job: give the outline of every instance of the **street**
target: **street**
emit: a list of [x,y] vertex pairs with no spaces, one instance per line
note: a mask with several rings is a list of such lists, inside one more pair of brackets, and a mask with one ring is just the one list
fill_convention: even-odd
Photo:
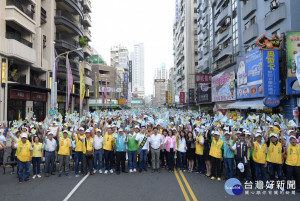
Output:
[[[282,200],[283,195],[245,195],[245,193],[239,196],[232,196],[227,194],[224,189],[224,185],[225,181],[212,181],[205,176],[194,173],[180,173],[176,171],[172,174],[163,169],[160,173],[151,173],[148,168],[148,172],[136,173],[131,173],[116,175],[115,173],[106,175],[97,173],[95,175],[89,176],[81,183],[77,189],[73,190],[84,177],[75,178],[72,171],[68,177],[63,176],[59,179],[57,175],[47,178],[43,177],[39,179],[31,179],[31,182],[19,184],[15,174],[11,175],[9,169],[4,176],[1,171],[0,180],[1,200],[6,201],[25,201],[29,200],[48,201],[68,200],[73,201],[92,200],[119,201],[137,201],[141,200],[150,201],[155,201],[162,200],[166,201],[183,200],[211,200],[215,201],[228,200],[261,200],[272,199],[273,201]],[[285,198],[291,201],[300,199],[300,195],[296,193],[296,195],[285,195]]]

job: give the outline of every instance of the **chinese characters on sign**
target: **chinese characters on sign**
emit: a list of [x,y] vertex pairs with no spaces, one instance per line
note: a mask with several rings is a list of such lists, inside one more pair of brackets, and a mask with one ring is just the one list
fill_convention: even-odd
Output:
[[264,76],[264,95],[267,96],[273,96],[280,95],[279,82],[279,68],[278,51],[276,50],[263,50],[263,54]]
[[209,74],[196,74],[195,77],[196,83],[211,83],[211,75]]
[[185,92],[180,92],[180,98],[179,96],[180,100],[180,103],[183,104],[185,103]]
[[192,105],[194,104],[194,89],[189,89],[189,104]]

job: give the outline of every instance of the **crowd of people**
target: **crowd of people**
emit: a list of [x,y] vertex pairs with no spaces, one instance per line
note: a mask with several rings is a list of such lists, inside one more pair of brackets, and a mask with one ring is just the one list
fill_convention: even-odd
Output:
[[[202,174],[213,180],[221,181],[222,179],[237,178],[243,183],[249,181],[261,181],[266,186],[271,182],[284,181],[295,186],[295,190],[300,193],[300,143],[299,129],[293,121],[286,122],[281,115],[274,115],[270,117],[265,115],[249,115],[245,118],[228,114],[218,113],[213,116],[190,111],[166,110],[123,110],[125,111],[87,113],[82,117],[75,113],[66,115],[64,119],[59,115],[47,118],[42,122],[36,122],[34,118],[10,122],[11,128],[3,124],[0,133],[0,166],[3,161],[4,152],[8,150],[6,146],[6,135],[11,140],[11,160],[17,161],[17,175],[19,182],[30,181],[30,171],[32,163],[32,179],[41,178],[41,163],[45,163],[44,177],[57,174],[59,177],[70,174],[70,160],[74,161],[75,176],[98,173],[110,174],[131,173],[147,171],[150,167],[151,172],[160,172],[164,169],[171,173],[175,170]],[[127,160],[129,167],[125,166]]]

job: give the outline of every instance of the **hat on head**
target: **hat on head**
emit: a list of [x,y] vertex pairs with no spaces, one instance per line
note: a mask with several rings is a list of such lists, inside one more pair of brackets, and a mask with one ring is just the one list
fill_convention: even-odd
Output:
[[215,130],[214,135],[219,135],[220,137],[220,132],[216,131]]
[[90,133],[90,130],[88,129],[84,132],[89,133]]
[[47,135],[53,135],[53,132],[51,131],[47,133],[49,134]]
[[279,126],[279,123],[278,122],[274,122],[275,127],[276,126]]
[[229,127],[224,127],[224,130],[229,131]]
[[66,124],[62,125],[65,127],[68,127],[68,125]]
[[101,129],[97,128],[96,131],[97,132],[101,132]]
[[38,125],[42,125],[41,121]]
[[178,130],[174,127],[171,129],[176,131]]
[[53,124],[56,124],[58,122],[54,121],[53,120]]
[[182,123],[181,125],[180,123],[179,127],[183,127]]
[[84,131],[84,128],[82,127],[79,128],[80,131]]
[[236,133],[238,134],[242,134],[242,132],[238,130]]
[[256,132],[255,137],[262,136],[262,134],[261,133],[257,133]]
[[274,137],[278,138],[278,135],[274,133],[271,133],[270,137]]
[[19,136],[21,136],[21,138],[27,138],[27,134],[25,133],[23,133]]
[[262,133],[262,130],[258,129],[257,131],[256,129],[256,133]]
[[228,134],[226,135],[231,135],[231,133],[226,131],[224,134],[224,135]]
[[290,138],[290,140],[294,138],[295,139],[297,138],[294,136],[290,136],[289,140]]
[[34,125],[30,125],[30,128],[34,128]]
[[248,131],[245,131],[245,135],[250,135],[252,134]]
[[288,130],[288,134],[289,136],[291,132],[294,132],[294,130]]
[[68,130],[64,130],[63,133],[68,133]]
[[134,128],[140,129],[141,128],[137,125],[136,124]]
[[120,127],[119,132],[123,132],[123,129],[121,128]]
[[269,127],[275,127],[273,125],[269,125]]

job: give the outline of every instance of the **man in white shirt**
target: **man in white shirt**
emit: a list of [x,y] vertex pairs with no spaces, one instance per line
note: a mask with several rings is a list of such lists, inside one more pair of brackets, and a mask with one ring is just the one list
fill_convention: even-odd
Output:
[[99,129],[96,130],[96,135],[94,137],[94,145],[93,143],[94,149],[94,172],[95,174],[98,170],[101,175],[102,173],[102,160],[103,144],[103,138],[101,134],[101,130]]
[[55,153],[57,145],[56,141],[53,137],[53,133],[50,131],[49,133],[48,131],[48,135],[46,138],[43,134],[43,138],[45,150],[45,176],[48,177],[49,177],[49,171],[51,175],[55,175],[54,170],[55,172]]
[[138,149],[139,159],[139,171],[141,174],[142,170],[147,171],[146,166],[147,157],[147,153],[149,153],[149,137],[147,133],[146,134],[146,130],[145,126],[142,126],[141,129],[141,133],[139,133],[136,137],[136,141],[138,141],[140,145]]
[[6,139],[4,135],[4,130],[2,129],[0,129],[0,164],[3,163],[4,152],[6,151]]
[[153,133],[150,138],[151,149],[152,163],[152,172],[156,172],[154,171],[160,172],[159,165],[160,167],[160,148],[163,143],[163,139],[161,134],[158,134],[158,128],[156,127],[153,128]]

